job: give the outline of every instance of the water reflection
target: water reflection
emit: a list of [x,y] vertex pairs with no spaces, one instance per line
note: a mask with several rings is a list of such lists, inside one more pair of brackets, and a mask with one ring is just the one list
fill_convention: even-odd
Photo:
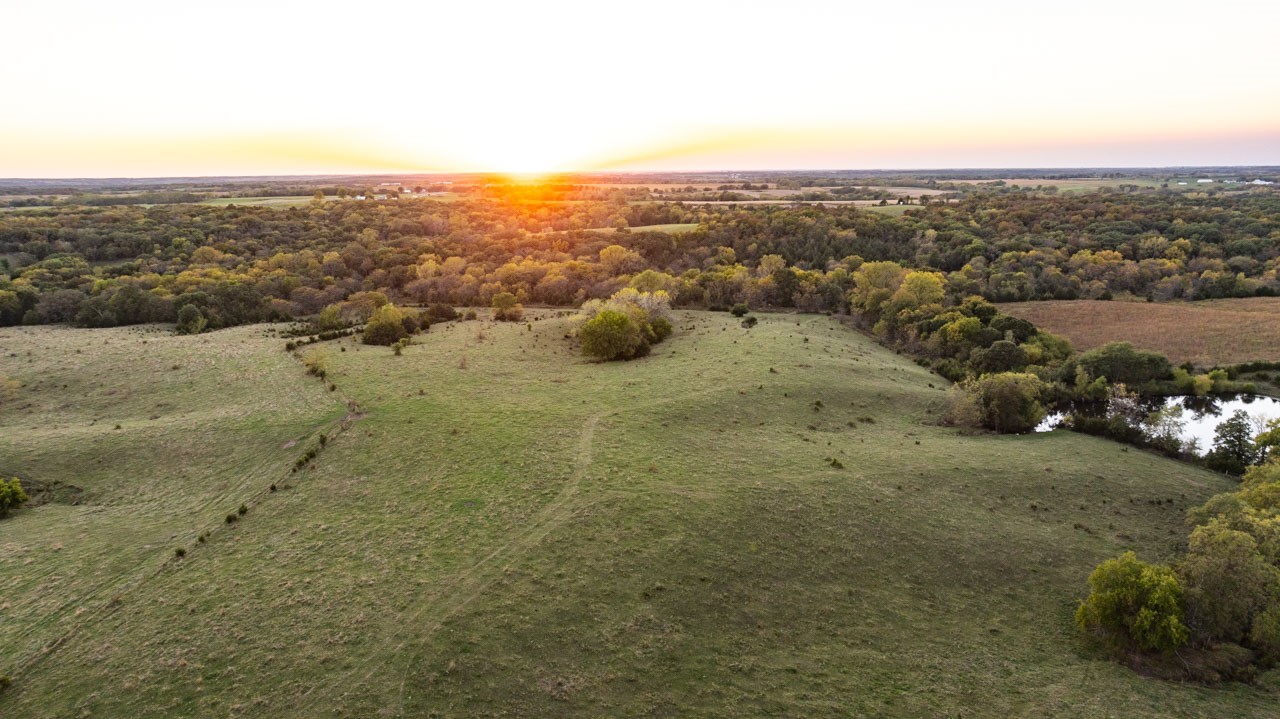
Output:
[[[1139,398],[1138,403],[1145,415],[1163,408],[1179,406],[1183,409],[1182,419],[1184,423],[1180,438],[1185,442],[1195,440],[1202,455],[1211,449],[1217,425],[1238,410],[1244,410],[1254,422],[1256,428],[1260,429],[1263,422],[1280,417],[1280,400],[1262,395],[1243,394],[1231,396],[1176,396],[1161,398]],[[1039,432],[1055,429],[1069,415],[1075,413],[1090,417],[1106,417],[1108,402],[1075,402],[1063,411],[1051,413],[1035,430]]]

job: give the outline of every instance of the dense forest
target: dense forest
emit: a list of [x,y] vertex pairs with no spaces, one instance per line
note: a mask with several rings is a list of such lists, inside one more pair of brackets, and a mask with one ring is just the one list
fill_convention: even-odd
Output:
[[[603,201],[555,202],[556,188],[506,190],[501,197],[470,200],[331,201],[290,208],[172,204],[150,206],[77,206],[0,214],[0,324],[73,322],[87,327],[174,320],[183,305],[197,305],[213,328],[280,317],[307,316],[359,292],[380,292],[400,302],[486,305],[499,292],[512,292],[524,303],[568,306],[611,295],[622,286],[668,290],[676,306],[719,308],[742,302],[756,308],[793,307],[806,311],[847,311],[852,272],[866,261],[888,261],[944,274],[946,294],[956,300],[973,294],[995,301],[1133,296],[1158,301],[1276,294],[1280,289],[1280,195],[1268,189],[1213,197],[1168,192],[1063,194],[978,192],[956,203],[926,204],[897,217],[851,206],[716,206],[677,202],[635,202],[622,191]],[[697,224],[683,233],[645,231],[645,225]]]

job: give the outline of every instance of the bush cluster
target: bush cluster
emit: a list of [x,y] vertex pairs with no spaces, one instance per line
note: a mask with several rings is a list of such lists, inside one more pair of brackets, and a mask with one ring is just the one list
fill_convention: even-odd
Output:
[[388,303],[377,308],[369,318],[363,330],[362,338],[363,344],[390,346],[430,327],[430,321],[426,313],[416,313],[397,307],[393,304]]
[[1090,578],[1091,591],[1076,613],[1078,625],[1097,631],[1126,648],[1149,652],[1165,652],[1186,645],[1208,657],[1204,666],[1187,667],[1196,680],[1247,679],[1260,670],[1280,665],[1280,529],[1280,458],[1247,469],[1239,490],[1218,495],[1187,515],[1193,527],[1186,554],[1171,566],[1145,565],[1130,553],[1102,563]]
[[1023,433],[1031,431],[1048,415],[1042,401],[1049,389],[1048,385],[1033,374],[1025,373],[1003,372],[996,374],[988,374],[955,386],[952,391],[948,417],[951,423],[963,426],[983,428],[1002,433]]
[[577,320],[581,323],[578,333],[584,354],[607,361],[632,359],[647,355],[653,345],[661,342],[672,334],[673,327],[670,321],[670,299],[666,292],[660,290],[651,293],[624,287],[605,302],[594,300],[584,304]]
[[340,338],[356,334],[358,330],[354,328],[349,329],[325,331],[305,339],[288,341],[285,345],[286,351],[292,351],[301,347],[308,345]]

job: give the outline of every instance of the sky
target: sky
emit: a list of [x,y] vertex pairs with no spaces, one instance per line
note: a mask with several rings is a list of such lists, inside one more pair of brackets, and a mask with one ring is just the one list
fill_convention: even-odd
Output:
[[1280,67],[1273,39],[1280,26],[1280,3],[1231,0],[1038,3],[995,0],[886,2],[577,2],[279,2],[176,3],[169,0],[65,1],[7,6],[0,52],[0,177],[131,177],[372,172],[505,172],[893,168],[1280,165]]

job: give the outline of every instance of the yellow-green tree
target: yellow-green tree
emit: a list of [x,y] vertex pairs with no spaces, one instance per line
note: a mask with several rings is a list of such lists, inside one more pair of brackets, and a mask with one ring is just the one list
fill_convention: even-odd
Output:
[[1188,640],[1189,633],[1184,623],[1183,591],[1176,574],[1168,567],[1141,562],[1132,551],[1102,563],[1089,576],[1090,594],[1077,609],[1076,622],[1081,628],[1101,631],[1119,643],[1145,650],[1165,651],[1177,648]]

